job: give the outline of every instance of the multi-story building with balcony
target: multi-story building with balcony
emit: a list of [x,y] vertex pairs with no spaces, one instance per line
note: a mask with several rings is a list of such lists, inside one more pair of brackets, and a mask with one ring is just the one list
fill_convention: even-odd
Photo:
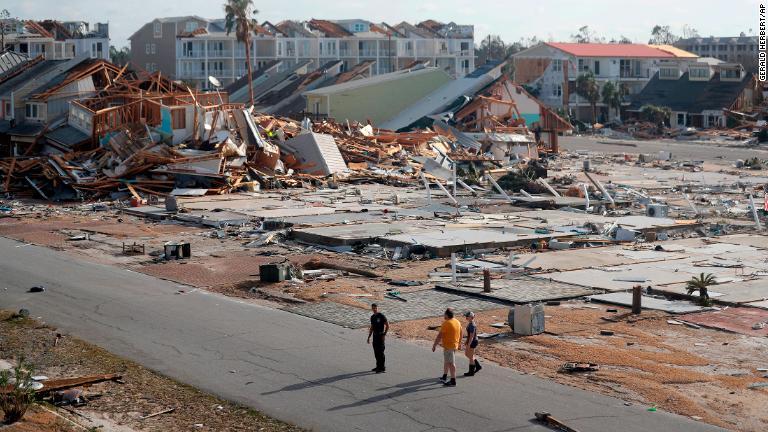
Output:
[[[538,98],[548,106],[565,110],[578,120],[588,121],[592,119],[591,104],[575,92],[575,83],[578,76],[587,73],[593,74],[600,88],[607,82],[617,83],[626,87],[629,93],[625,104],[629,104],[632,95],[637,95],[663,66],[674,66],[678,69],[685,70],[688,64],[697,62],[698,56],[674,47],[665,45],[566,43],[542,43],[514,55],[515,81],[528,86],[536,92]],[[597,105],[607,118],[610,113],[601,101]]]
[[[306,22],[286,21],[275,24],[264,22],[255,29],[252,40],[250,56],[255,71],[275,60],[280,60],[280,68],[288,69],[307,62],[307,71],[315,70],[331,61],[341,61],[341,72],[347,71],[362,63],[370,63],[373,75],[404,69],[428,59],[431,65],[445,69],[452,77],[460,77],[474,71],[474,31],[471,25],[444,24],[429,20],[415,25],[404,22],[394,25],[357,19],[328,21],[314,19]],[[145,25],[130,38],[133,64],[151,71],[160,70],[165,74],[200,87],[208,87],[207,76],[214,76],[226,86],[246,74],[246,57],[244,44],[236,40],[234,33],[227,35],[223,19],[209,20],[193,16],[185,17],[157,19]]]
[[95,59],[102,59],[109,60],[109,50],[110,44],[108,23],[95,23],[92,29],[88,22],[78,21],[63,22],[52,20],[37,21],[9,19],[2,23],[5,27],[5,33],[3,39],[4,46],[2,50],[8,50],[24,54],[30,58],[41,56],[46,60],[64,60],[85,56]]
[[673,44],[677,47],[696,54],[702,57],[713,57],[728,63],[739,63],[746,66],[752,63],[757,63],[758,51],[758,36],[748,36],[742,33],[739,37],[699,37],[682,39]]

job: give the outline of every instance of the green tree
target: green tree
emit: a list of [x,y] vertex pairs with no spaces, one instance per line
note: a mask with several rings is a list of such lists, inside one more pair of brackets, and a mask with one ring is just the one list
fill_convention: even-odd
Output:
[[22,419],[28,408],[35,400],[35,393],[32,387],[33,368],[21,358],[16,366],[11,370],[4,370],[0,371],[0,388],[8,388],[9,390],[0,394],[0,411],[4,411],[4,424],[12,424]]
[[708,287],[717,283],[714,275],[710,274],[701,273],[698,277],[694,276],[693,278],[686,283],[686,286],[688,295],[691,295],[693,292],[698,291],[700,300],[702,304],[706,304],[709,302]]
[[125,46],[118,50],[115,46],[110,46],[110,59],[112,63],[121,66],[125,66],[129,62],[130,58],[130,47]]
[[598,36],[596,32],[593,31],[586,25],[579,28],[577,33],[571,35],[571,41],[578,43],[600,43],[604,42],[604,38]]
[[602,93],[602,100],[609,110],[609,115],[611,109],[615,109],[617,118],[621,118],[620,108],[624,98],[628,93],[628,88],[626,83],[618,83],[608,82],[603,86]]
[[5,51],[5,35],[8,31],[8,27],[14,20],[11,16],[10,12],[6,9],[2,9],[0,12],[0,52]]
[[594,125],[597,121],[597,104],[600,99],[600,89],[592,72],[588,72],[578,76],[576,80],[575,91],[578,95],[588,101],[592,110],[592,124]]
[[673,44],[679,40],[679,37],[672,33],[669,25],[662,26],[660,25],[655,25],[652,30],[651,35],[651,39],[649,40],[649,44],[669,45]]
[[228,35],[234,30],[237,40],[245,44],[249,93],[251,105],[254,105],[254,97],[252,77],[252,66],[250,56],[250,48],[251,34],[257,26],[256,20],[251,16],[258,13],[253,4],[253,0],[227,0],[224,6],[226,17],[225,27]]
[[662,132],[665,125],[668,121],[671,115],[671,109],[667,107],[663,107],[652,105],[643,105],[640,109],[641,118],[656,125],[658,128],[660,133]]

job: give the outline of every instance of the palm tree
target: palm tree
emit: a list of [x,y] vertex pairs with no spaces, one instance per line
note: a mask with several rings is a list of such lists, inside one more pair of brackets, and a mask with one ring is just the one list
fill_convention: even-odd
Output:
[[615,107],[617,89],[613,82],[608,81],[603,86],[601,94],[603,103],[606,105],[609,118],[611,109]]
[[621,105],[625,96],[629,93],[629,90],[626,83],[616,83],[608,82],[603,86],[602,93],[602,99],[608,108],[610,115],[610,109],[612,108],[616,110],[617,119],[621,119],[620,113]]
[[592,72],[588,72],[577,76],[575,90],[577,94],[588,101],[592,109],[593,125],[597,122],[596,115],[597,103],[600,98],[600,89]]
[[250,17],[258,12],[254,7],[253,0],[226,0],[224,7],[226,15],[226,22],[225,24],[228,36],[234,30],[238,41],[245,44],[249,93],[251,105],[254,105],[254,98],[252,78],[252,68],[250,56],[250,46],[251,34],[257,25],[256,20]]
[[694,276],[692,279],[687,282],[686,286],[688,295],[690,295],[695,291],[699,291],[699,296],[703,304],[709,300],[708,287],[717,283],[714,276],[710,274],[701,273],[698,277]]

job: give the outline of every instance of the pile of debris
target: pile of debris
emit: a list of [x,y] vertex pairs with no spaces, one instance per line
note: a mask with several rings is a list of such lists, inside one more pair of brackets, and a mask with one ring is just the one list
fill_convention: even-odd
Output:
[[155,74],[141,78],[121,72],[93,97],[71,101],[67,121],[45,127],[21,155],[17,148],[10,151],[11,156],[0,159],[1,191],[16,197],[37,197],[53,201],[106,199],[131,201],[134,205],[168,195],[191,196],[277,188],[331,185],[339,182],[408,185],[426,181],[447,184],[455,175],[472,185],[488,171],[506,166],[517,168],[520,156],[510,158],[507,135],[527,145],[523,154],[532,159],[538,158],[533,134],[522,125],[497,131],[489,142],[479,141],[443,122],[436,122],[432,127],[404,132],[376,129],[372,125],[348,122],[297,120],[261,114],[240,104],[229,103],[225,93],[193,90]]

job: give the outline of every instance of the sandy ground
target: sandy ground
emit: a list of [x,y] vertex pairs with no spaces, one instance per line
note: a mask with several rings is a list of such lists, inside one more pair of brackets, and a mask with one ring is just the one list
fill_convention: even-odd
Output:
[[[299,431],[300,429],[267,417],[248,408],[228,402],[157,374],[140,366],[73,337],[65,336],[55,347],[56,330],[33,321],[9,319],[10,313],[0,311],[0,359],[16,360],[22,356],[35,367],[36,373],[53,378],[78,376],[105,373],[118,373],[122,375],[124,384],[109,382],[97,384],[86,389],[86,394],[102,394],[89,402],[87,406],[75,409],[80,416],[49,405],[34,407],[22,422],[2,429],[15,432],[40,431],[45,432],[95,430],[120,432],[135,431],[186,431],[190,430],[211,431]],[[176,408],[173,412],[143,420],[139,418],[168,408]]]
[[[538,375],[561,383],[618,397],[631,402],[652,406],[733,430],[755,432],[768,430],[768,389],[747,389],[750,383],[768,382],[757,369],[768,367],[768,339],[745,336],[705,329],[695,329],[666,323],[672,317],[660,312],[645,312],[639,317],[627,316],[627,311],[619,308],[618,313],[607,313],[607,306],[571,302],[545,308],[547,333],[528,337],[507,335],[483,341],[478,351],[481,357],[524,373]],[[440,324],[441,317],[393,324],[393,332],[401,338],[432,341],[436,332],[428,328]],[[493,328],[488,324],[506,321],[507,309],[478,312],[479,332],[497,333],[509,330]],[[566,374],[557,372],[563,364],[570,361],[601,364],[598,372]],[[612,330],[615,336],[600,336],[600,330]],[[468,363],[462,358],[458,366],[463,370]],[[617,322],[605,321],[603,317],[613,318]]]
[[[559,307],[547,307],[547,334],[528,337],[503,337],[484,341],[480,351],[482,357],[525,373],[535,374],[566,384],[653,406],[734,430],[754,432],[768,430],[768,389],[747,389],[748,384],[767,381],[756,368],[768,368],[768,339],[667,324],[668,314],[646,311],[640,318],[605,312],[606,307],[570,301]],[[437,268],[444,268],[448,261],[439,259],[393,263],[373,255],[339,254],[280,240],[277,244],[253,249],[244,246],[254,239],[230,226],[224,238],[217,238],[213,229],[145,220],[113,211],[91,212],[57,206],[36,206],[35,210],[20,217],[0,218],[0,235],[57,249],[81,259],[118,266],[273,307],[283,307],[290,296],[303,301],[331,301],[367,309],[355,294],[381,298],[389,287],[388,279],[428,281],[428,273]],[[18,336],[15,347],[6,343],[13,333],[0,335],[0,360],[29,351],[51,375],[86,373],[96,371],[130,373],[133,379],[126,386],[106,385],[104,390],[115,394],[116,399],[102,398],[87,408],[91,417],[106,413],[108,420],[121,427],[148,427],[135,418],[171,404],[195,406],[152,419],[152,430],[186,430],[199,421],[214,430],[223,430],[239,423],[225,423],[241,409],[202,395],[205,404],[191,400],[195,391],[116,358],[101,364],[91,362],[80,353],[64,349],[72,344],[110,359],[110,355],[73,339],[67,339],[61,354],[50,355],[50,330],[15,326]],[[335,270],[324,271],[321,278],[267,285],[259,282],[259,265],[284,262],[301,265],[311,258],[372,271],[382,276],[375,279]],[[431,342],[435,333],[427,327],[439,324],[440,317],[394,324],[394,333],[400,337]],[[191,241],[193,258],[180,261],[156,261],[155,256],[167,241]],[[713,152],[703,170],[710,172],[726,171],[745,176],[763,174],[730,168],[733,157],[721,161]],[[565,361],[600,363],[601,371],[593,373],[571,374],[557,373]],[[501,332],[488,324],[506,321],[506,309],[478,313],[481,332]],[[144,244],[147,254],[123,255],[122,243]],[[23,345],[23,332],[43,332],[32,347]],[[606,166],[621,172],[637,169],[633,163]],[[153,389],[151,398],[140,394],[136,381]],[[686,144],[679,148],[699,157],[698,148]],[[424,286],[394,288],[402,292],[430,288]],[[563,167],[580,165],[580,160],[562,160]],[[70,237],[89,233],[89,240],[72,241]],[[640,149],[620,147],[616,152],[638,153]],[[600,330],[614,330],[615,336],[600,336]],[[672,166],[682,177],[687,169]],[[596,158],[592,163],[598,170],[601,162]],[[604,160],[624,158],[607,155]],[[596,148],[607,149],[605,144],[595,144]],[[186,395],[177,401],[175,392]],[[212,411],[219,404],[225,409]],[[707,151],[722,151],[715,146]],[[51,415],[40,411],[41,418]],[[601,318],[612,317],[615,323]]]

